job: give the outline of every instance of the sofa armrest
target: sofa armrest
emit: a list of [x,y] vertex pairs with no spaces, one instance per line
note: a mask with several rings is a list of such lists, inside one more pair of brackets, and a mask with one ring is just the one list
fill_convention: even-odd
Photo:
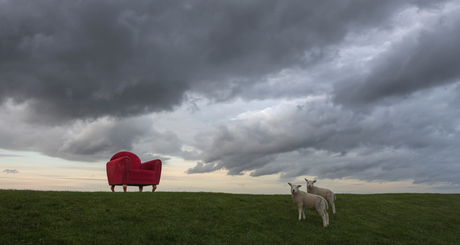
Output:
[[161,174],[162,168],[162,162],[160,159],[156,159],[156,160],[149,161],[141,164],[141,168],[142,170],[146,170],[155,171],[156,180],[159,182]]
[[130,162],[128,157],[121,157],[108,162],[107,162],[106,166],[107,174],[109,185],[112,185],[127,184],[127,183],[129,179],[129,164]]
[[161,160],[157,159],[155,160],[149,161],[141,164],[140,169],[142,170],[146,170],[155,171],[158,167],[158,165],[162,165]]

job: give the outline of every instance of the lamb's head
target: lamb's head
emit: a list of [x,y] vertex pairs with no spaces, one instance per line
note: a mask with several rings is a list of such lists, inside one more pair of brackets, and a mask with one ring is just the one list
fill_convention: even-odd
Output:
[[313,185],[316,181],[317,180],[310,181],[305,178],[305,179],[307,183],[307,188],[311,188],[315,185]]
[[299,191],[299,187],[300,189],[301,185],[292,185],[291,183],[287,183],[291,186],[291,193],[294,194],[298,193]]

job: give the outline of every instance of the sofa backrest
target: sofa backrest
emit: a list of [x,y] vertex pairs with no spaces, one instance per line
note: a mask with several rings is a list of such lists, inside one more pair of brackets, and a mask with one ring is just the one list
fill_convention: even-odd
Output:
[[110,160],[112,160],[110,161],[123,157],[128,157],[130,160],[130,168],[133,169],[140,169],[141,162],[139,157],[133,153],[125,151],[124,151],[116,153]]

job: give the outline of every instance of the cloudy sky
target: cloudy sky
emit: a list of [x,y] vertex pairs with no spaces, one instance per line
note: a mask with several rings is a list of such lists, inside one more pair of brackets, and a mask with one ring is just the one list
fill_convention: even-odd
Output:
[[356,1],[251,1],[40,1],[0,0],[0,171],[1,188],[28,189],[109,190],[105,173],[105,164],[112,155],[121,150],[133,151],[144,161],[160,158],[165,165],[159,191],[218,191],[238,193],[288,193],[287,181],[303,184],[305,177],[318,179],[318,184],[343,193],[408,192],[460,192],[460,26],[460,3],[456,1]]

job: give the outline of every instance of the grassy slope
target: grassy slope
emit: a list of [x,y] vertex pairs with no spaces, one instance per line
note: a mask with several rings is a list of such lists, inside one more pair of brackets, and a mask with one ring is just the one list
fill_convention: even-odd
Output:
[[307,221],[297,221],[298,211],[290,195],[249,195],[214,193],[173,193],[159,192],[155,193],[117,192],[57,192],[0,190],[0,244],[190,244],[422,244],[458,244],[460,221],[460,195],[426,194],[387,194],[365,195],[338,194],[336,204],[338,214],[333,214],[330,208],[330,227],[322,228],[321,218],[315,210],[306,210]]

